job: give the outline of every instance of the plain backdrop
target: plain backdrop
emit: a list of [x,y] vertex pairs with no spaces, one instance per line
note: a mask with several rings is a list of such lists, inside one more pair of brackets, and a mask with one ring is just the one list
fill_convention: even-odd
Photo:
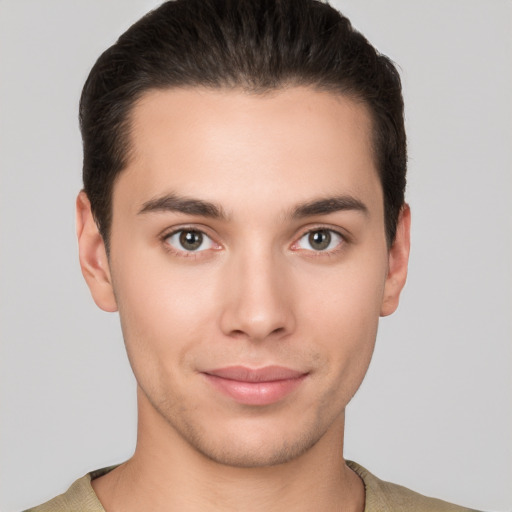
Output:
[[[512,510],[512,317],[511,277],[512,235],[511,180],[512,2],[505,0],[341,0],[332,3],[341,9],[378,49],[398,63],[403,77],[410,154],[408,199],[413,210],[412,250],[409,279],[398,313],[381,321],[376,352],[365,382],[347,411],[346,456],[364,465],[381,478],[401,483],[422,493],[487,511]],[[77,120],[77,105],[82,85],[95,59],[133,22],[158,3],[150,0],[0,0],[0,221],[1,420],[0,510],[10,512],[50,499],[88,471],[127,459],[135,446],[135,384],[125,356],[117,315],[100,312],[92,302],[79,270],[74,232],[74,199],[81,186],[81,144]]]

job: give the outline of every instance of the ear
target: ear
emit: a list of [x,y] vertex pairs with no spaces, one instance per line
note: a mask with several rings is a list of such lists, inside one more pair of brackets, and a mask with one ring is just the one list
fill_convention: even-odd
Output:
[[80,266],[84,277],[91,292],[93,298],[98,307],[105,311],[110,312],[117,311],[117,305],[114,294],[108,260],[103,239],[100,234],[92,213],[90,202],[85,192],[81,191],[77,197],[76,206],[76,230],[78,241]]
[[410,231],[411,215],[409,206],[405,203],[400,212],[397,227],[395,239],[389,251],[388,265],[388,269],[380,315],[385,316],[392,314],[397,309],[399,301],[400,294],[406,282],[410,249]]

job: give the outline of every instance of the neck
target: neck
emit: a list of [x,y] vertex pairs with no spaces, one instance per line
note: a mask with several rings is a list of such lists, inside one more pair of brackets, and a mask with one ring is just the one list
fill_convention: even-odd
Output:
[[121,510],[128,512],[142,509],[168,511],[212,511],[243,510],[248,512],[294,510],[312,510],[361,512],[364,507],[364,487],[360,479],[344,463],[343,446],[344,416],[340,417],[314,446],[302,455],[288,462],[274,466],[256,467],[236,467],[220,464],[201,454],[178,434],[155,410],[139,390],[139,422],[137,446],[134,455],[130,460],[113,471],[93,482],[93,487],[106,511]]

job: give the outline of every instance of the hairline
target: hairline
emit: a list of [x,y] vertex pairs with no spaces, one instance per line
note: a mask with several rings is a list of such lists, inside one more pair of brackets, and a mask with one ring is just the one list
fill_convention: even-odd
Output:
[[335,97],[348,99],[357,105],[362,105],[368,113],[368,118],[370,122],[369,147],[382,194],[384,213],[384,227],[388,248],[392,245],[393,240],[389,240],[386,222],[386,203],[381,169],[379,169],[377,141],[378,137],[377,131],[379,126],[376,117],[376,113],[369,102],[358,92],[348,87],[344,88],[338,84],[332,84],[298,77],[294,80],[288,79],[274,86],[256,87],[249,82],[233,83],[228,82],[216,84],[190,83],[160,85],[151,85],[138,91],[129,100],[124,117],[119,128],[119,144],[124,150],[123,165],[116,173],[114,178],[110,183],[109,193],[110,197],[109,203],[110,207],[106,225],[100,226],[99,218],[92,212],[103,239],[107,254],[110,254],[110,244],[113,215],[113,196],[115,187],[120,175],[124,172],[133,160],[134,156],[133,131],[134,125],[134,114],[137,107],[153,92],[163,92],[183,90],[201,90],[206,92],[221,91],[246,94],[260,97],[271,96],[290,89],[302,88],[321,93],[328,93]]

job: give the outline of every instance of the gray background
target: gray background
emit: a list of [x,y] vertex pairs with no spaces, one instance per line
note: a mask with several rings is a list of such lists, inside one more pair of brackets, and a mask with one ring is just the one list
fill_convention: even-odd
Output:
[[[512,458],[511,249],[512,243],[511,178],[512,2],[504,0],[340,1],[334,2],[378,48],[399,63],[403,73],[410,149],[409,201],[413,212],[412,250],[409,280],[398,313],[382,321],[376,353],[367,378],[348,411],[346,454],[385,479],[399,482],[421,492],[489,511],[512,509]],[[133,451],[135,436],[135,386],[124,352],[117,316],[101,312],[93,304],[79,271],[74,233],[74,199],[80,187],[81,146],[77,124],[77,103],[83,82],[96,57],[137,18],[158,3],[148,0],[0,0],[0,214],[1,428],[0,510],[11,512],[42,501],[66,489],[74,479],[93,469],[124,460]]]

